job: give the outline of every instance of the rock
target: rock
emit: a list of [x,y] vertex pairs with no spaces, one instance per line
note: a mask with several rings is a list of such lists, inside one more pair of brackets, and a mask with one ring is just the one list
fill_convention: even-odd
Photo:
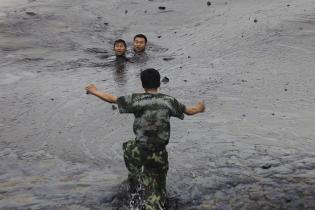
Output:
[[207,3],[208,8],[211,4],[211,2],[209,0]]
[[175,59],[171,57],[166,57],[168,58],[163,58],[164,61],[169,61]]
[[118,108],[114,105],[112,105],[112,110],[116,110]]
[[167,77],[163,77],[162,82],[164,83],[168,83],[169,82],[169,78]]
[[163,10],[167,9],[166,8],[165,6],[159,6],[158,9]]
[[33,16],[38,15],[36,13],[32,12],[26,12],[26,14],[30,16]]
[[271,168],[271,164],[266,164],[260,167],[263,169],[270,169]]

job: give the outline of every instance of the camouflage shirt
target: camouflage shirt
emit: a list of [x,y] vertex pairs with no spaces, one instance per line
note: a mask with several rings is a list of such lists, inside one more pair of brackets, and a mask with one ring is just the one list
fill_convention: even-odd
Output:
[[135,117],[133,126],[133,130],[136,136],[136,141],[142,146],[150,150],[155,150],[159,148],[164,148],[168,144],[170,136],[170,117],[176,117],[180,119],[184,119],[185,106],[172,97],[164,94],[158,93],[153,94],[151,93],[141,93],[124,96],[122,96],[117,99],[117,102],[120,113],[133,113]]

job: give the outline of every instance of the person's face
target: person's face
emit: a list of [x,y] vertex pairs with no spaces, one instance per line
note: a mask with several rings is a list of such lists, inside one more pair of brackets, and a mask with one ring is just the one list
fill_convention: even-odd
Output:
[[126,48],[123,43],[119,43],[119,42],[115,44],[114,49],[116,56],[120,56],[125,54],[126,50]]
[[135,52],[140,52],[144,51],[146,46],[145,39],[141,37],[136,37],[133,42],[133,48]]

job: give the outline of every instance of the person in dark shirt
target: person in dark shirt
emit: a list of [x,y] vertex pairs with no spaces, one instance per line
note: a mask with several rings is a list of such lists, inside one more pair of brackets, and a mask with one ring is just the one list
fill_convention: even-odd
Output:
[[160,81],[160,75],[158,71],[154,69],[147,69],[141,72],[141,81],[144,89],[144,93],[134,93],[129,95],[118,97],[105,92],[98,91],[95,85],[91,84],[86,87],[87,92],[105,101],[111,103],[116,103],[120,113],[130,113],[134,115],[135,119],[133,125],[133,130],[135,135],[135,139],[127,141],[123,145],[124,156],[125,164],[129,172],[128,177],[131,202],[132,207],[138,208],[142,210],[158,210],[165,209],[167,201],[166,186],[166,179],[168,168],[168,153],[165,146],[169,143],[170,133],[170,118],[175,117],[180,119],[184,119],[184,114],[189,115],[193,115],[199,113],[204,112],[205,106],[203,101],[198,102],[195,106],[186,106],[173,97],[165,94],[159,93]]

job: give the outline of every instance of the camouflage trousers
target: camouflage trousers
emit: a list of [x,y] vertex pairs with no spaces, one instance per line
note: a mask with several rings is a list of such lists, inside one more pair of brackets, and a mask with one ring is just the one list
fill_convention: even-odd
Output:
[[135,140],[131,140],[123,143],[124,158],[126,166],[129,172],[128,176],[130,196],[130,203],[131,207],[140,209],[141,210],[161,210],[165,209],[167,199],[166,192],[166,179],[168,168],[168,154],[165,149],[161,151],[156,152],[148,151],[141,149],[137,144]]

